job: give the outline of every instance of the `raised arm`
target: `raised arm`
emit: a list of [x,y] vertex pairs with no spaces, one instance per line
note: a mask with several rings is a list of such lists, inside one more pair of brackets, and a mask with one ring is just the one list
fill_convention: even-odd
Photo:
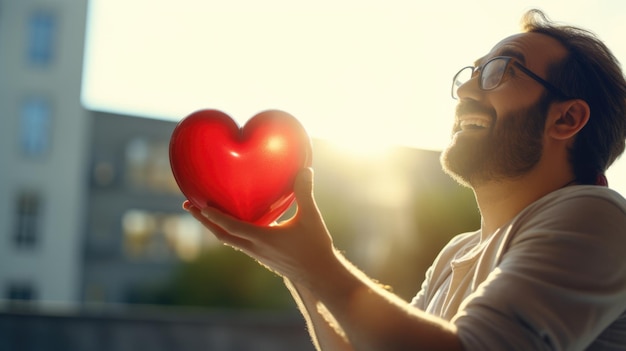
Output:
[[[416,350],[462,350],[454,326],[448,322],[431,316],[410,306],[404,301],[385,290],[348,262],[334,247],[330,236],[313,198],[313,174],[311,169],[304,169],[297,177],[295,188],[298,211],[294,217],[278,225],[270,227],[261,227],[242,222],[211,208],[200,210],[193,207],[185,207],[223,242],[245,253],[292,283],[298,297],[308,314],[309,325],[317,329],[314,335],[321,350],[333,351],[341,338],[337,331],[345,333],[347,344],[340,343],[344,350],[373,351]],[[331,329],[327,319],[319,311],[318,306],[324,306],[338,323],[339,328]]]

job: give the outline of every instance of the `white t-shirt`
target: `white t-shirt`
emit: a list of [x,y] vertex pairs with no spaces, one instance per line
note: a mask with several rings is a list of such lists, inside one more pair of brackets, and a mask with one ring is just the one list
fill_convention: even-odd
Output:
[[548,194],[527,207],[512,220],[481,242],[481,231],[458,235],[443,249],[428,271],[421,290],[413,299],[412,304],[423,310],[451,321],[457,326],[460,338],[466,350],[626,350],[626,200],[610,189],[597,186],[570,186]]

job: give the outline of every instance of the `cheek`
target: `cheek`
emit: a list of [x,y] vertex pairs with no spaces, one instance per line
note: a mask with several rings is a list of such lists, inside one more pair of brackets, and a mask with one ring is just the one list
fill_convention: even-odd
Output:
[[535,108],[543,99],[544,94],[543,90],[526,82],[519,82],[519,84],[511,84],[514,82],[507,82],[506,87],[504,84],[487,94],[487,102],[494,108],[497,116],[505,116],[518,113],[521,111]]
[[[544,138],[546,127],[545,128],[546,114],[546,101],[542,99],[529,106],[513,110],[508,110],[502,114],[498,114],[498,119],[493,133],[502,141],[509,141],[512,143],[518,142],[522,144],[526,143],[541,144]],[[524,145],[517,145],[521,147]]]

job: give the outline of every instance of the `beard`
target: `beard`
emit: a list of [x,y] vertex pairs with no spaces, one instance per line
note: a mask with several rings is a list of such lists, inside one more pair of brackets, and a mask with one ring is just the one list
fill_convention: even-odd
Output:
[[[543,148],[542,141],[547,111],[550,101],[549,96],[545,95],[532,106],[514,111],[497,119],[494,110],[488,110],[473,101],[461,102],[457,108],[457,116],[470,112],[478,112],[492,116],[491,128],[485,133],[469,131],[467,135],[460,134],[453,137],[452,144],[441,154],[441,163],[444,171],[462,185],[474,188],[488,182],[512,179],[522,176],[529,172],[540,160]],[[454,132],[461,130],[456,125]]]

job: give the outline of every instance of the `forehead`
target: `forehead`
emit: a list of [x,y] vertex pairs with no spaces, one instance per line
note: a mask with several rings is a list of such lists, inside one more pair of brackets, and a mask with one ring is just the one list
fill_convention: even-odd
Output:
[[557,62],[564,58],[567,52],[564,46],[557,40],[545,34],[528,32],[529,33],[521,33],[510,36],[504,39],[494,46],[490,52],[485,56],[476,61],[476,65],[480,65],[490,58],[497,56],[513,56],[530,69],[534,69],[540,72],[545,71],[550,63]]

